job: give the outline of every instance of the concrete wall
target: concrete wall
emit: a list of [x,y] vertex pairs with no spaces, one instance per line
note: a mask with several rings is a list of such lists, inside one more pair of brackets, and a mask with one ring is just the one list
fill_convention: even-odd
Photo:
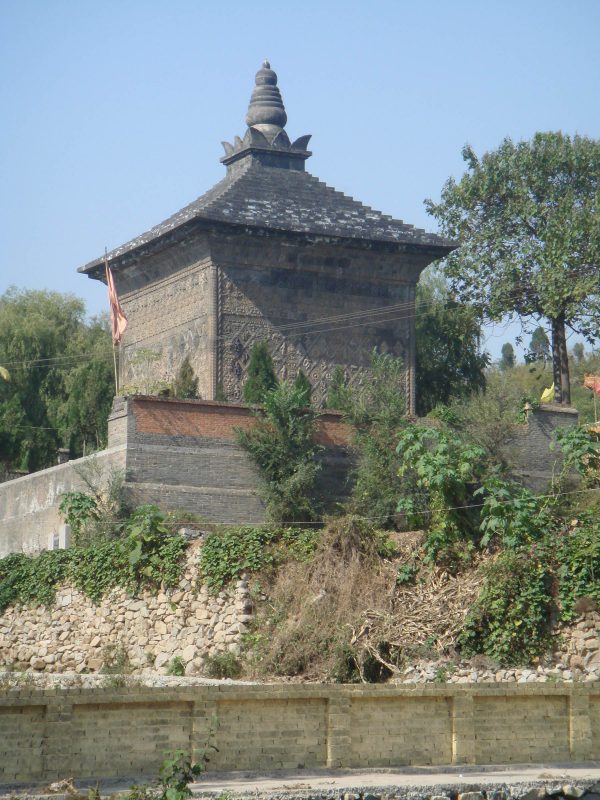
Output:
[[124,689],[12,690],[0,697],[0,782],[50,781],[72,775],[74,779],[155,776],[166,751],[180,748],[198,757],[206,743],[212,719],[219,721],[213,742],[218,749],[209,762],[210,771],[291,769],[304,767],[365,768],[453,764],[580,762],[600,759],[600,687],[533,685],[501,688],[488,685],[415,687],[308,685],[227,685],[159,689],[131,686]]
[[35,553],[48,548],[49,537],[58,535],[63,525],[58,509],[63,493],[73,490],[85,490],[85,485],[78,471],[94,464],[107,475],[111,468],[125,469],[125,446],[114,446],[95,455],[75,460],[0,484],[0,558],[14,552]]

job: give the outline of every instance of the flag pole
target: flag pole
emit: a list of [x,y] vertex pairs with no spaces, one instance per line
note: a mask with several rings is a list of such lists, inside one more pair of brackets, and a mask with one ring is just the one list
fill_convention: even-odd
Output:
[[[115,395],[118,396],[118,374],[116,354],[116,350],[115,346],[114,339],[112,343],[113,355],[114,368],[115,386]],[[105,246],[105,259],[104,257],[105,265],[105,270],[107,282],[107,286],[109,285],[108,266],[107,253],[107,249]]]

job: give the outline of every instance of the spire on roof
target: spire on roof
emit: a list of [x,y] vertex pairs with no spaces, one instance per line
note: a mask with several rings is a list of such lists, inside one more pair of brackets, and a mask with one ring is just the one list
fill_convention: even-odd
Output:
[[284,128],[287,121],[287,116],[279,88],[277,86],[277,74],[271,69],[269,61],[265,60],[260,70],[255,75],[255,86],[253,90],[246,118],[247,126],[255,128],[265,135],[268,139],[272,139]]
[[311,135],[303,136],[291,143],[284,127],[287,121],[287,115],[277,83],[277,75],[271,68],[269,61],[265,60],[255,77],[255,86],[252,93],[246,119],[248,127],[243,140],[236,136],[233,144],[222,142],[226,155],[221,160],[227,167],[237,169],[241,162],[247,163],[245,159],[250,158],[267,166],[289,169],[304,170],[304,162],[312,154],[306,149]]

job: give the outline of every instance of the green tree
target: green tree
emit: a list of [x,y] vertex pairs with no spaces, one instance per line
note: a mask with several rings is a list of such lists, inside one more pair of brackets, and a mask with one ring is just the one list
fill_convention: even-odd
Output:
[[198,380],[195,374],[187,354],[183,360],[177,373],[173,385],[173,396],[180,399],[194,399],[198,398]]
[[577,341],[573,347],[573,355],[576,360],[577,364],[581,364],[585,357],[585,351],[583,343]]
[[332,373],[331,379],[328,388],[326,403],[327,408],[338,410],[344,410],[347,406],[349,395],[349,389],[347,385],[346,377],[344,368],[340,365],[336,365]]
[[566,326],[591,340],[600,335],[600,316],[597,312],[600,293],[600,210],[598,206],[600,167],[600,141],[578,136],[572,137],[559,133],[538,133],[529,141],[514,142],[507,137],[497,150],[484,154],[480,160],[470,146],[464,146],[463,156],[468,168],[459,182],[449,178],[443,189],[440,203],[426,201],[428,211],[437,219],[444,234],[459,241],[460,247],[446,258],[445,269],[460,300],[471,303],[490,320],[499,320],[506,315],[516,315],[522,319],[548,319],[552,332],[552,355],[556,402],[570,404],[569,368],[566,344]]
[[503,344],[501,351],[501,358],[499,364],[500,370],[506,370],[511,369],[515,366],[516,360],[514,349],[511,343],[508,342]]
[[304,372],[300,369],[294,381],[294,387],[300,391],[305,400],[305,406],[310,406],[312,395],[312,384]]
[[11,288],[0,299],[0,363],[9,370],[11,381],[0,381],[0,463],[4,469],[22,469],[33,471],[55,464],[57,447],[70,447],[73,456],[81,455],[86,442],[92,447],[104,446],[106,439],[106,422],[112,400],[112,357],[110,339],[104,319],[87,324],[84,320],[84,303],[73,296],[43,291],[21,291]]
[[314,498],[316,480],[322,466],[316,457],[320,449],[314,441],[316,415],[312,409],[306,407],[306,398],[304,390],[287,381],[283,382],[263,395],[264,408],[257,413],[256,425],[248,430],[237,429],[237,440],[248,452],[260,470],[265,484],[265,496],[269,518],[276,524],[315,519],[318,511]]
[[439,270],[427,270],[422,276],[417,288],[417,312],[415,325],[416,343],[416,392],[417,413],[422,417],[439,404],[448,404],[451,398],[466,396],[485,387],[485,369],[489,363],[489,355],[480,351],[481,324],[471,306],[458,304],[449,290],[446,280]]
[[254,344],[252,349],[248,366],[247,379],[243,388],[243,392],[244,400],[250,404],[261,404],[264,400],[266,393],[275,388],[278,382],[275,372],[273,361],[268,349],[267,343],[263,341],[259,341]]
[[546,333],[542,326],[538,326],[534,331],[530,339],[529,350],[527,357],[527,362],[536,361],[542,361],[545,363],[550,357],[550,342]]
[[107,314],[94,319],[80,329],[76,346],[83,357],[67,371],[65,378],[66,402],[59,398],[50,415],[63,432],[63,440],[73,455],[84,455],[92,450],[98,450],[107,446],[107,420],[111,410],[114,393],[114,370],[110,350],[110,327]]
[[402,361],[390,355],[373,352],[371,357],[370,374],[366,380],[349,390],[344,403],[347,418],[354,428],[354,446],[357,453],[357,464],[353,489],[350,504],[352,512],[372,518],[375,524],[382,527],[391,526],[394,522],[401,481],[398,476],[399,461],[394,449],[400,432],[407,424],[404,390],[405,373]]

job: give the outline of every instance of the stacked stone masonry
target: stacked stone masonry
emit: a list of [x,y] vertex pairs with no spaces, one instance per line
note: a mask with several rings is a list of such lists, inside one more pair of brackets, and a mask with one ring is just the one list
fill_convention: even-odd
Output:
[[249,685],[226,685],[158,689],[130,686],[125,689],[9,690],[0,697],[0,782],[48,781],[71,776],[76,779],[153,776],[166,750],[181,748],[195,758],[202,752],[213,728],[212,743],[218,748],[207,767],[213,771],[314,768],[383,768],[420,765],[550,762],[577,763],[600,758],[600,687],[409,687]]
[[70,671],[78,673],[98,671],[119,653],[125,658],[125,668],[136,673],[150,670],[165,673],[175,657],[180,659],[188,676],[203,671],[206,657],[228,652],[238,655],[242,636],[247,630],[252,608],[246,580],[242,580],[216,596],[209,595],[205,586],[197,586],[199,544],[190,545],[181,581],[176,591],[154,595],[147,591],[134,599],[122,590],[113,591],[97,605],[75,589],[65,585],[58,591],[54,608],[11,606],[0,615],[0,665],[7,669],[52,673]]

